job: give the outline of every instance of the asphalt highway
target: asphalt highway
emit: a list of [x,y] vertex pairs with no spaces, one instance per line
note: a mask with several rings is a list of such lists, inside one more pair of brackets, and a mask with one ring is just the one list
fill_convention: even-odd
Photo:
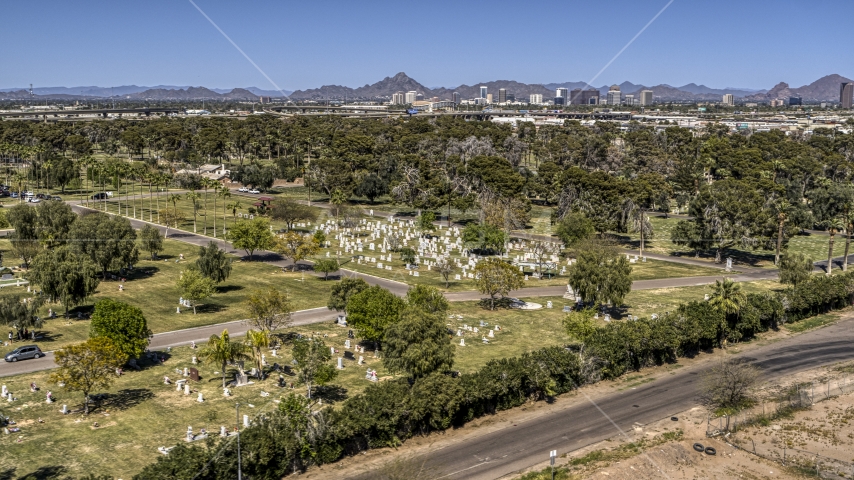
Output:
[[[674,370],[672,374],[660,375],[657,380],[634,388],[587,400],[583,394],[559,402],[566,402],[566,407],[529,420],[506,424],[503,428],[486,433],[472,429],[451,442],[427,455],[426,464],[436,469],[442,479],[492,480],[505,477],[547,460],[549,450],[555,450],[561,455],[617,435],[622,431],[629,431],[636,425],[644,425],[682,412],[698,405],[697,399],[699,380],[703,371],[710,367],[709,361],[687,368]],[[774,381],[797,372],[854,358],[854,316],[839,323],[753,349],[744,354],[732,356],[751,362],[762,370],[762,380]],[[373,478],[369,471],[352,478],[365,479]]]

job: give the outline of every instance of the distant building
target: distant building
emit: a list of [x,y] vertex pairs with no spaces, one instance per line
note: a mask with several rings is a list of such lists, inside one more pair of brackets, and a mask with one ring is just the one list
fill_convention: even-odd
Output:
[[802,97],[793,96],[789,98],[789,105],[792,106],[797,106],[802,105]]
[[594,105],[599,103],[599,97],[600,95],[598,89],[592,89],[582,90],[581,88],[572,90],[570,97],[572,104],[579,105]]
[[722,103],[725,105],[733,106],[734,104],[734,98],[733,94],[724,94],[722,98]]
[[621,92],[618,85],[612,85],[609,89],[607,96],[607,105],[621,105]]
[[640,93],[640,105],[645,106],[652,105],[653,101],[653,90],[642,90]]
[[507,102],[507,94],[506,89],[502,88],[499,89],[498,98],[498,104],[502,104]]
[[423,93],[417,93],[416,96],[416,101],[422,101],[424,100],[424,96]]
[[529,98],[529,103],[531,104],[538,105],[543,103],[543,98],[542,94],[531,94]]
[[259,103],[263,104],[270,103],[272,100],[273,99],[269,96],[259,96]]
[[567,104],[564,102],[566,101],[565,97],[560,96],[556,96],[554,99],[554,105],[563,105]]
[[396,105],[403,105],[407,103],[406,101],[405,94],[402,92],[397,92],[392,95],[392,97],[391,104]]
[[780,99],[772,99],[770,102],[770,106],[773,107],[782,106],[784,105],[784,101]]
[[457,92],[453,92],[452,95],[452,102],[453,100],[454,104],[459,105],[461,100],[461,97],[459,93]]
[[840,101],[842,108],[847,109],[852,109],[852,101],[854,101],[854,82],[841,83],[840,94]]
[[488,104],[492,104],[493,102],[493,95],[491,94],[486,94],[486,103]]
[[631,106],[635,104],[635,98],[633,94],[629,94],[625,95],[624,100],[625,105]]
[[514,102],[516,101],[515,94],[511,93],[507,93],[506,96],[506,101],[509,102]]
[[487,91],[488,90],[486,86],[480,86],[480,98],[485,99],[486,99],[488,94]]
[[567,88],[558,88],[557,87],[555,96],[557,97],[561,97],[565,99],[568,99],[569,97]]
[[406,91],[406,95],[404,95],[403,101],[407,103],[414,103],[419,100],[418,99],[418,94],[415,90],[411,90],[407,92]]

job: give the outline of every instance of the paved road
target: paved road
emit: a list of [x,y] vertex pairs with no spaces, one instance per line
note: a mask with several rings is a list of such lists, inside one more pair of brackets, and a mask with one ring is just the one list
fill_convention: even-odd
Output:
[[[628,431],[636,424],[648,424],[689,409],[699,404],[696,399],[700,375],[710,365],[706,362],[692,367],[672,371],[676,374],[660,374],[658,380],[632,389],[606,395],[589,401],[580,395],[558,402],[566,402],[566,407],[526,421],[509,424],[504,428],[487,433],[472,429],[451,443],[428,453],[427,464],[434,467],[449,479],[491,480],[503,477],[545,461],[550,450],[558,450],[558,456],[620,434],[614,424],[624,431]],[[763,380],[774,381],[797,372],[840,361],[854,359],[854,315],[833,325],[754,349],[744,354],[734,356],[751,362],[763,370]],[[367,479],[373,477],[369,472],[354,478]]]

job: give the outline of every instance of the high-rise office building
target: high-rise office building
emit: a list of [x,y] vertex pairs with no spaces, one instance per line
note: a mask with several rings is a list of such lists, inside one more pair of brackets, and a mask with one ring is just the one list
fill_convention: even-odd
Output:
[[487,87],[485,86],[480,86],[480,98],[485,99],[486,99],[488,94],[487,91]]
[[797,96],[792,96],[790,97],[789,98],[789,104],[790,106],[797,105],[802,105],[802,101],[801,97]]
[[624,98],[624,104],[630,106],[631,106],[635,104],[635,96],[632,94],[626,94]]
[[572,104],[579,105],[588,105],[595,104],[599,103],[599,91],[595,89],[590,89],[584,90],[578,89],[574,89],[570,94],[570,99]]
[[498,98],[498,104],[502,104],[507,102],[507,94],[506,89],[502,88],[499,89]]
[[543,103],[543,98],[542,94],[531,94],[529,98],[529,103],[531,104],[538,105]]
[[640,105],[643,106],[651,105],[653,102],[653,90],[642,90],[640,93]]
[[724,94],[722,98],[722,102],[724,105],[728,105],[730,106],[734,105],[734,98],[733,94]]
[[515,94],[511,93],[507,93],[506,96],[506,101],[509,102],[514,102],[516,101]]
[[566,101],[565,97],[560,96],[556,96],[554,99],[554,105],[563,105],[567,104],[564,102]]
[[619,85],[612,85],[609,89],[607,96],[607,105],[621,105],[621,93]]
[[568,99],[569,97],[567,88],[557,88],[556,91],[556,97],[561,97],[565,99]]
[[840,101],[842,108],[847,109],[851,109],[854,101],[854,82],[841,83],[840,96]]
[[488,94],[490,93],[486,94],[486,103],[488,104],[492,104],[493,102],[493,94]]
[[457,92],[453,92],[452,95],[452,102],[453,100],[454,104],[459,105],[461,100],[461,97],[459,93]]
[[417,101],[417,95],[418,95],[416,91],[408,91],[405,95],[405,103],[407,104],[411,104]]
[[401,105],[406,103],[405,100],[405,94],[402,92],[397,92],[392,95],[391,105],[392,104],[397,105]]

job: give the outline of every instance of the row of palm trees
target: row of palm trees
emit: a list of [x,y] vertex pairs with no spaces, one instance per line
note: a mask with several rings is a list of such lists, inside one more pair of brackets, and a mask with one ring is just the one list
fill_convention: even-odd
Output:
[[271,345],[271,333],[264,330],[248,330],[244,342],[231,340],[227,329],[219,335],[212,335],[207,343],[200,352],[200,358],[221,366],[223,389],[226,385],[226,368],[227,364],[252,359],[255,363],[259,374],[259,378],[263,380],[263,360],[262,351]]
[[[208,235],[208,193],[210,188],[213,194],[213,236],[217,238],[217,220],[218,200],[222,200],[223,219],[222,224],[222,237],[226,236],[226,216],[229,211],[235,218],[237,212],[243,208],[243,204],[237,197],[233,201],[228,202],[233,196],[228,188],[213,180],[203,179],[202,183],[203,195],[194,190],[184,194],[172,193],[168,195],[168,200],[173,207],[171,218],[165,220],[166,224],[173,222],[176,229],[181,216],[178,211],[178,203],[185,199],[190,202],[193,215],[193,232],[197,234],[197,223],[199,212],[204,210],[203,219],[203,234]],[[158,210],[158,223],[162,222]]]

